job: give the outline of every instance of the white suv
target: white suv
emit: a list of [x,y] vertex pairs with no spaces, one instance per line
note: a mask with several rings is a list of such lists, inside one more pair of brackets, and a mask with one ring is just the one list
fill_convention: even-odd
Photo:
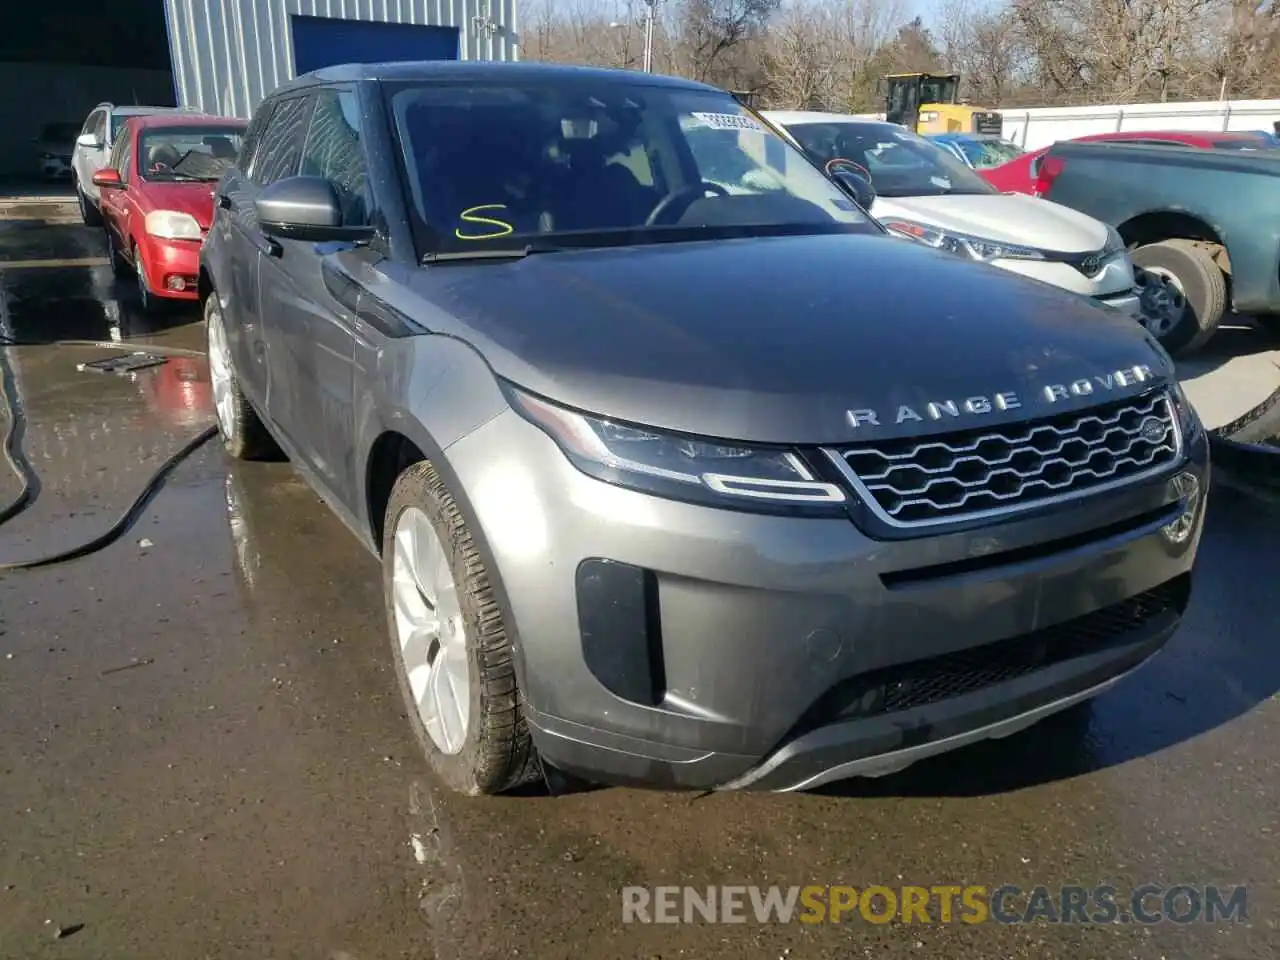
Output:
[[1135,317],[1140,307],[1132,263],[1117,232],[1105,224],[1065,206],[1019,194],[1004,194],[941,147],[897,125],[845,115],[794,111],[766,111],[762,115],[794,141],[814,163],[836,178],[851,177],[863,187],[869,212],[894,234],[1063,288]]
[[76,140],[71,164],[72,176],[83,221],[90,226],[102,223],[99,205],[99,188],[92,183],[93,174],[107,164],[115,139],[128,117],[132,116],[179,110],[183,108],[148,106],[119,106],[105,102],[99,104],[90,112]]

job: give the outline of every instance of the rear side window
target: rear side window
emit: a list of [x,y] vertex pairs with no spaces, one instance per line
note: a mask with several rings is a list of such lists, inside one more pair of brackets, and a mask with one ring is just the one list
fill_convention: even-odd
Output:
[[253,114],[244,136],[236,165],[241,172],[247,174],[251,167],[258,147],[274,106],[273,102],[267,101],[260,104],[257,110]]
[[321,177],[329,181],[336,192],[343,215],[343,226],[357,226],[368,224],[368,169],[360,133],[358,98],[353,90],[320,90],[317,96],[301,164],[301,175]]
[[256,183],[265,186],[284,178],[297,175],[309,118],[314,100],[310,95],[278,100],[264,129],[249,176]]

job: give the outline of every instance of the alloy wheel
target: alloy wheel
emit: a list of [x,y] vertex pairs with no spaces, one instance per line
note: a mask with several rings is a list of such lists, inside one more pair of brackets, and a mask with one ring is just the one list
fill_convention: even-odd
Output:
[[1140,289],[1140,321],[1147,330],[1159,340],[1169,335],[1180,323],[1187,307],[1187,299],[1180,280],[1170,271],[1161,267],[1146,267],[1135,271],[1135,277]]
[[234,378],[229,348],[220,311],[215,308],[209,312],[207,324],[208,354],[210,378],[216,418],[224,438],[233,439],[235,434]]
[[465,624],[449,557],[427,514],[417,507],[407,507],[397,520],[394,538],[392,593],[394,623],[403,665],[421,721],[435,746],[445,754],[458,754],[465,743],[471,707],[471,680]]

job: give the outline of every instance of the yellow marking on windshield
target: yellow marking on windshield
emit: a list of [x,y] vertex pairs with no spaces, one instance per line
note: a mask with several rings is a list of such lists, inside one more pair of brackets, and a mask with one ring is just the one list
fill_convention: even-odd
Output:
[[486,204],[472,207],[461,212],[460,219],[467,223],[491,226],[495,228],[495,232],[483,233],[476,234],[472,233],[464,234],[461,228],[455,229],[455,236],[462,240],[484,240],[500,238],[514,233],[514,227],[505,221],[476,215],[479,211],[494,210],[506,210],[506,204]]

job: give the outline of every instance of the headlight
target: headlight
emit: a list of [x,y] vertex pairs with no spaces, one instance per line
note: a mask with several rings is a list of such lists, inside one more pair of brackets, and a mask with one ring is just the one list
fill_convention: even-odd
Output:
[[1035,248],[991,240],[943,230],[936,227],[900,219],[883,219],[882,223],[889,231],[932,247],[982,262],[989,262],[1000,259],[1043,260],[1044,254]]
[[1104,259],[1126,251],[1126,245],[1118,232],[1114,227],[1107,225],[1107,240],[1102,252]]
[[938,111],[922,111],[919,115],[919,120],[922,122],[935,122],[938,118]]
[[676,499],[749,510],[806,509],[830,512],[847,500],[842,488],[821,480],[795,450],[741,446],[713,440],[656,431],[575,412],[511,388],[507,390],[516,410],[551,436],[572,463],[583,472],[604,481]]
[[145,219],[145,230],[149,235],[164,239],[182,239],[201,240],[201,232],[198,222],[191,215],[175,211],[161,210],[149,213]]

